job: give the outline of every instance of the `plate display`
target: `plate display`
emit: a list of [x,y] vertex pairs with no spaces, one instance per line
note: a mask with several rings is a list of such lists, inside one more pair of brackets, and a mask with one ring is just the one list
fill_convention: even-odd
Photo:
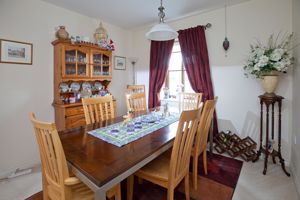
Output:
[[82,83],[82,89],[85,90],[91,90],[91,84],[88,82],[86,81]]
[[77,92],[80,90],[80,84],[77,82],[72,82],[70,86],[72,91]]
[[103,88],[103,84],[102,86],[101,82],[97,81],[94,83],[94,88],[100,90]]
[[69,88],[68,84],[64,83],[60,83],[59,88],[60,92],[66,92],[70,89]]

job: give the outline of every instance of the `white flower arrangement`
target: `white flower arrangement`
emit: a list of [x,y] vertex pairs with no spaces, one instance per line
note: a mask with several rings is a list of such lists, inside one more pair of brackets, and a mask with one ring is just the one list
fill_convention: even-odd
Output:
[[293,63],[294,58],[292,56],[292,49],[291,45],[292,45],[293,34],[285,35],[279,43],[278,41],[280,34],[277,35],[275,40],[273,34],[269,37],[267,45],[264,45],[260,42],[258,40],[256,45],[250,45],[250,55],[244,67],[246,77],[250,74],[250,75],[254,75],[256,78],[260,78],[264,75],[270,74],[275,71],[279,72],[286,73],[288,69]]

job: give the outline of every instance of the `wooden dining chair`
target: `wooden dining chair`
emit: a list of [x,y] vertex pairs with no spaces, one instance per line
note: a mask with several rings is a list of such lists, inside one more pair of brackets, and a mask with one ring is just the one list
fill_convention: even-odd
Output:
[[209,100],[205,101],[203,109],[201,115],[195,138],[195,142],[193,147],[192,149],[192,153],[191,155],[193,159],[193,169],[192,176],[194,189],[197,189],[197,185],[198,165],[198,159],[200,154],[203,153],[203,164],[205,175],[207,175],[207,154],[206,149],[208,137],[208,135],[213,117],[213,115],[217,101],[218,97],[216,97],[212,100]]
[[[184,110],[181,114],[172,151],[168,151],[161,155],[139,170],[134,175],[140,178],[147,180],[165,188],[168,190],[167,195],[167,200],[174,200],[174,190],[179,183],[184,179],[185,187],[185,195],[187,200],[190,198],[189,191],[189,167],[191,152],[192,147],[197,127],[200,114],[200,109],[195,110],[185,111]],[[134,177],[130,176],[128,179],[128,199],[132,200],[133,192],[133,187]]]
[[132,94],[127,94],[125,95],[126,99],[126,103],[128,111],[132,111],[133,112],[147,110],[146,100],[145,93],[130,93]]
[[82,101],[84,112],[86,123],[87,124],[89,124],[102,121],[105,120],[107,120],[115,117],[115,112],[113,104],[113,99],[111,95],[107,96],[90,98],[82,98]]
[[203,93],[182,93],[181,104],[182,111],[183,110],[191,110],[199,108],[200,104],[202,100],[202,97]]
[[[94,199],[94,193],[84,184],[76,177],[71,177],[68,169],[66,160],[64,152],[62,146],[56,127],[55,123],[49,123],[38,121],[33,113],[29,113],[29,117],[34,127],[40,154],[42,167],[43,189],[43,199],[46,200],[50,199],[53,200],[79,200],[83,199],[85,200]],[[121,193],[120,184],[118,184],[107,192],[107,197],[110,198],[115,197],[116,200],[121,200]]]
[[145,85],[127,85],[127,89],[129,92],[130,93],[145,93]]

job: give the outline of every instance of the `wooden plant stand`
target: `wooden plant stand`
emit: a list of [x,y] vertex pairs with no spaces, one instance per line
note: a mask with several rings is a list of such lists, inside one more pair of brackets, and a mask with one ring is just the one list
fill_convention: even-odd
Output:
[[[290,176],[290,173],[286,171],[284,160],[281,154],[281,113],[282,99],[285,99],[281,96],[277,95],[273,93],[267,94],[268,93],[259,96],[261,108],[260,123],[260,140],[259,149],[257,152],[257,157],[253,162],[257,161],[262,153],[264,153],[265,154],[263,175],[265,175],[267,170],[268,158],[270,156],[271,156],[274,164],[276,164],[276,162],[275,158],[278,157],[281,165],[282,169],[287,176]],[[269,136],[271,136],[271,141],[272,140],[274,140],[274,133],[275,119],[274,106],[277,102],[278,108],[278,135],[277,133],[278,139],[278,151],[274,150],[272,151],[268,150],[268,146]],[[264,108],[263,110],[264,104],[266,108],[265,127],[264,124],[263,116],[264,114]],[[265,146],[264,148],[262,144],[264,135],[265,137]],[[269,118],[269,113],[270,112],[271,112],[271,119],[270,121]],[[264,134],[263,128],[265,128],[265,132]],[[270,122],[271,120],[271,125],[270,127]],[[271,111],[270,110],[270,106],[271,107]],[[271,135],[270,134],[271,131]]]
[[255,153],[256,146],[256,142],[254,142],[248,135],[246,138],[242,139],[240,137],[235,134],[229,136],[223,132],[220,132],[219,134],[214,137],[215,146],[214,147],[218,153],[223,154],[221,153],[227,152],[231,157],[235,157],[240,156],[246,161],[252,161],[256,159],[256,151]]

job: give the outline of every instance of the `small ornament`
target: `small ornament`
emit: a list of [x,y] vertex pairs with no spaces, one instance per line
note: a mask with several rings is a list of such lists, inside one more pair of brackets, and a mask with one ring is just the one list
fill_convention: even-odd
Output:
[[115,46],[113,40],[110,39],[109,48],[112,52],[113,51],[115,50]]
[[223,42],[223,47],[226,52],[229,48],[230,44],[230,42],[229,42],[227,37],[226,36]]
[[56,33],[56,37],[59,39],[65,40],[69,38],[69,33],[65,30],[65,26],[59,26],[59,28]]
[[98,45],[102,48],[107,49],[108,45],[106,40],[102,39],[98,42]]
[[106,29],[103,26],[101,21],[99,25],[99,26],[96,30],[94,34],[94,36],[96,43],[100,44],[100,42],[102,43],[107,42],[108,36]]
[[223,42],[223,47],[225,51],[225,57],[227,57],[227,50],[229,49],[230,45],[230,43],[227,37],[227,0],[225,0],[225,8],[224,6],[225,13],[224,11],[225,17],[224,16],[225,22],[224,20],[225,24],[225,38]]

